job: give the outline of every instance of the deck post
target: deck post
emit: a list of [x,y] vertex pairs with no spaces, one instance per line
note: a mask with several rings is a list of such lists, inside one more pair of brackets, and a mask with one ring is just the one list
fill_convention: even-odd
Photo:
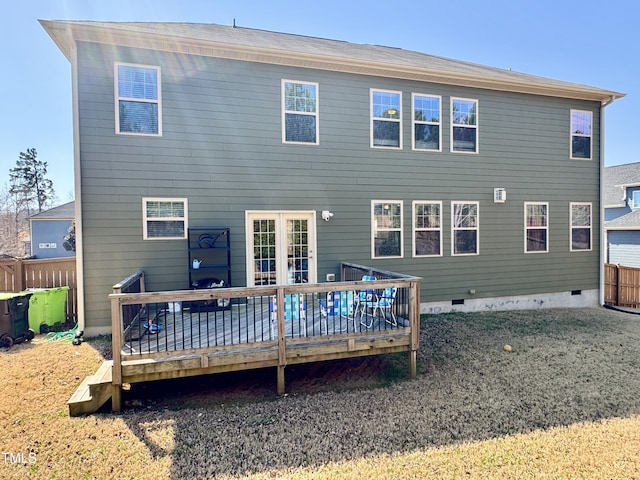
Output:
[[285,297],[283,288],[278,288],[276,296],[277,314],[278,347],[277,387],[277,393],[281,396],[285,394],[285,377],[284,372],[287,361],[286,360],[285,322],[284,320],[285,314]]
[[121,354],[123,346],[123,341],[122,306],[117,298],[112,298],[111,303],[112,329],[112,355],[113,359],[112,374],[112,411],[117,412],[121,410],[122,363]]
[[410,377],[415,378],[417,374],[417,351],[419,347],[420,321],[420,309],[419,286],[419,282],[411,282],[409,290],[409,299],[410,313],[409,313],[411,329],[411,344],[409,354],[409,359]]

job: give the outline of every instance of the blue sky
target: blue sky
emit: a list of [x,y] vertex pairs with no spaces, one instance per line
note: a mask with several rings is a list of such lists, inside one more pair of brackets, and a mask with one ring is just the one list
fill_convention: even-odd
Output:
[[607,166],[640,161],[634,147],[636,114],[640,111],[640,36],[637,31],[636,14],[639,8],[635,0],[584,0],[580,2],[564,0],[491,0],[360,2],[325,0],[314,2],[283,0],[22,0],[11,5],[2,15],[0,62],[3,66],[0,85],[5,93],[0,116],[0,190],[8,185],[8,170],[15,166],[20,152],[32,147],[37,149],[39,159],[49,162],[49,174],[60,203],[71,200],[73,193],[73,166],[70,64],[38,23],[38,19],[100,20],[105,21],[183,21],[231,25],[234,19],[239,26],[363,43],[386,45],[623,92],[628,95],[606,108],[605,161]]

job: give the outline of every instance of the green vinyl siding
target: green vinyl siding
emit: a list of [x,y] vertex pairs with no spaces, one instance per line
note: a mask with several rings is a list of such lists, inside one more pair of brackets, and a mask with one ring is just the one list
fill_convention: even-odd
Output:
[[[142,197],[189,198],[189,227],[218,226],[231,228],[233,285],[245,285],[244,210],[331,210],[335,215],[330,222],[317,221],[318,279],[337,272],[339,261],[355,262],[423,277],[421,302],[468,298],[470,288],[476,289],[475,299],[598,288],[599,256],[599,103],[333,72],[80,43],[78,51],[79,119],[87,324],[92,326],[109,325],[110,307],[107,297],[113,285],[139,268],[145,270],[148,290],[188,288],[186,241],[142,240]],[[162,74],[162,137],[138,137],[115,135],[113,62],[160,66]],[[318,83],[319,145],[294,145],[282,143],[281,79]],[[371,259],[371,202],[374,198],[403,201],[404,258]],[[371,89],[402,91],[402,150],[370,149],[370,93]],[[411,151],[411,96],[411,92],[442,97],[442,152]],[[412,201],[413,201],[442,201],[442,257],[412,258]],[[450,153],[450,97],[478,99],[478,155]],[[480,202],[479,256],[451,257],[451,201]],[[549,202],[549,254],[524,255],[523,202]],[[593,251],[569,253],[569,202],[591,202],[593,207]],[[570,160],[570,109],[593,111],[593,160],[587,161]],[[493,187],[507,188],[507,202],[493,204]]]

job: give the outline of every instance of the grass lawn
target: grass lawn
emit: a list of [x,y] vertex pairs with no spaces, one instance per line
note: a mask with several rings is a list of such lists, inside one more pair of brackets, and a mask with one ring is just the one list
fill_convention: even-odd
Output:
[[275,396],[275,369],[219,375],[135,385],[123,396],[125,408],[121,414],[101,413],[79,418],[69,418],[66,402],[83,378],[96,370],[110,346],[104,339],[90,340],[77,347],[69,343],[45,342],[43,336],[0,352],[0,426],[0,478],[119,479],[201,479],[205,478],[298,479],[492,479],[640,479],[640,316],[599,308],[438,315],[423,318],[417,378],[409,381],[407,354],[392,355],[287,367],[287,397]]

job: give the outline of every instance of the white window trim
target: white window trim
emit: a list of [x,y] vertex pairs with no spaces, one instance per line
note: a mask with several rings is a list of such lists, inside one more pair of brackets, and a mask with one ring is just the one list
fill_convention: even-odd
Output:
[[[282,79],[281,84],[281,107],[282,115],[281,119],[282,123],[282,144],[307,145],[319,145],[320,140],[319,139],[319,83],[299,80]],[[286,103],[285,98],[285,86],[287,83],[291,83],[316,86],[316,96],[315,100],[316,104],[315,112],[304,112],[285,110]],[[316,129],[315,142],[286,141],[286,115],[287,113],[299,115],[303,115],[314,116],[316,120]]]
[[[480,220],[479,201],[451,201],[451,256],[475,256],[480,254]],[[455,228],[455,204],[471,204],[476,205],[477,218],[476,227],[472,228]],[[459,230],[476,230],[476,252],[472,253],[455,253],[455,232]]]
[[[475,99],[458,97],[451,97],[450,102],[450,152],[457,154],[469,154],[473,155],[479,153],[479,100]],[[455,100],[475,102],[476,106],[476,121],[475,125],[454,124],[453,119],[453,104]],[[475,151],[468,151],[454,150],[454,141],[453,134],[454,126],[469,128],[474,128],[476,131]]]
[[[418,93],[412,93],[411,100],[411,104],[412,124],[411,128],[412,150],[428,152],[442,152],[442,97],[438,95],[434,95]],[[415,118],[415,97],[425,97],[436,98],[439,102],[439,122],[425,121],[417,121]],[[439,136],[438,143],[439,147],[438,149],[416,148],[415,143],[415,131],[416,125],[435,125],[439,126]]]
[[[404,235],[403,200],[371,200],[371,259],[378,259],[404,258]],[[400,228],[377,228],[375,220],[375,205],[380,203],[399,204],[400,208]],[[391,232],[400,231],[400,255],[396,256],[375,256],[375,244],[376,232]]]
[[[162,137],[162,93],[161,68],[158,66],[119,62],[114,62],[114,72],[115,126],[115,130],[116,134],[121,135],[155,137]],[[143,68],[156,70],[158,82],[157,87],[157,100],[144,99],[125,97],[120,97],[118,87],[118,68],[121,66],[126,66]],[[129,101],[133,101],[143,103],[154,103],[158,105],[158,133],[124,132],[120,132],[119,109],[120,100]]]
[[[392,150],[403,150],[403,139],[402,118],[403,114],[402,93],[401,91],[388,90],[386,89],[370,88],[370,147],[375,149]],[[373,112],[374,109],[373,104],[373,98],[374,92],[380,92],[400,95],[399,96],[400,114],[398,119],[385,118],[381,117],[374,117]],[[399,147],[389,146],[380,146],[374,145],[374,120],[393,122],[399,123]]]
[[[570,119],[569,117],[570,127],[569,146],[570,158],[572,160],[578,160],[589,161],[593,159],[593,112],[585,110],[571,109],[570,112]],[[574,134],[572,126],[572,118],[574,112],[585,113],[589,114],[591,121],[591,134],[587,135],[579,134]],[[589,137],[590,143],[590,155],[588,158],[578,157],[573,156],[573,136]]]
[[[570,202],[569,206],[570,210],[569,237],[569,242],[570,252],[589,252],[593,250],[593,208],[591,202]],[[590,233],[589,234],[589,239],[590,249],[573,249],[573,228],[588,228]],[[590,220],[590,225],[586,226],[573,226],[573,206],[589,206]]]
[[[524,202],[524,254],[542,254],[549,253],[549,202]],[[527,251],[527,230],[546,230],[546,246],[545,250],[535,251]],[[546,206],[546,224],[544,227],[534,226],[528,226],[527,224],[528,212],[527,207],[530,205],[542,205]]]
[[[188,198],[176,198],[154,197],[143,197],[142,200],[143,234],[143,240],[181,240],[187,238],[188,228]],[[184,205],[184,217],[181,218],[184,222],[184,235],[180,237],[148,237],[148,220],[161,221],[175,221],[180,217],[153,217],[151,218],[147,217],[147,202],[158,202],[182,202]]]
[[[414,200],[412,203],[412,256],[415,258],[442,257],[443,255],[443,206],[442,201],[433,201],[423,200],[425,201]],[[440,231],[439,254],[421,255],[416,254],[416,231]],[[434,204],[439,206],[440,212],[440,226],[437,228],[418,228],[416,225],[416,207],[419,205],[424,205],[427,204]]]

